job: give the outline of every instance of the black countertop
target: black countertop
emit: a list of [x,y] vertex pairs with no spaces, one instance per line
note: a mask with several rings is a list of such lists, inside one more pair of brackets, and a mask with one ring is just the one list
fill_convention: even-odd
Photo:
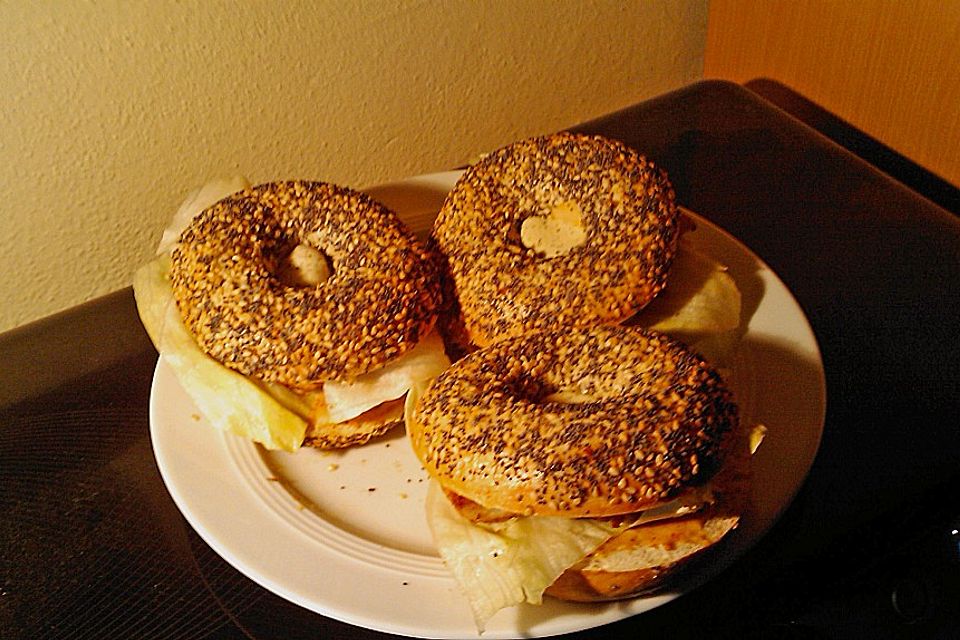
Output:
[[[648,632],[673,637],[956,637],[959,561],[955,528],[960,510],[960,224],[957,217],[856,156],[746,88],[723,82],[701,82],[575,128],[619,138],[667,169],[681,203],[733,233],[770,265],[790,288],[808,316],[821,347],[826,373],[828,407],[822,443],[806,484],[775,527],[755,547],[713,581],[663,607],[576,637],[639,637]],[[262,589],[222,561],[186,523],[167,494],[154,462],[148,432],[148,398],[156,353],[140,326],[130,290],[124,290],[0,336],[0,635],[4,637],[230,638],[385,637],[308,612]]]

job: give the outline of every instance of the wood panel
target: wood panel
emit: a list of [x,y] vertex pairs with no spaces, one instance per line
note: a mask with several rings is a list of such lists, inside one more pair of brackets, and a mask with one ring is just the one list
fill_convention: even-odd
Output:
[[960,185],[960,0],[914,0],[908,3],[894,0],[711,0],[703,76],[741,82],[768,77],[789,87],[955,185]]

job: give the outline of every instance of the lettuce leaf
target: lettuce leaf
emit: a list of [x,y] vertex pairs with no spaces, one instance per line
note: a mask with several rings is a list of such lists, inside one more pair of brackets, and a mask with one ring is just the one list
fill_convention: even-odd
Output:
[[741,292],[726,267],[709,256],[682,240],[665,288],[651,303],[626,323],[662,332],[684,342],[717,366],[722,366],[728,361],[738,342],[741,317]]
[[478,628],[482,631],[487,620],[501,609],[522,603],[541,604],[544,590],[570,566],[578,562],[617,532],[617,528],[602,520],[564,518],[557,516],[515,518],[495,525],[477,526],[460,516],[449,502],[436,481],[431,481],[427,496],[428,523],[442,559],[468,600]]
[[141,267],[134,276],[133,287],[139,315],[155,347],[172,368],[179,381],[212,426],[259,442],[269,449],[296,450],[302,443],[307,427],[305,420],[285,407],[250,379],[225,367],[204,353],[199,347],[184,325],[174,300],[169,280],[169,257],[162,256]]

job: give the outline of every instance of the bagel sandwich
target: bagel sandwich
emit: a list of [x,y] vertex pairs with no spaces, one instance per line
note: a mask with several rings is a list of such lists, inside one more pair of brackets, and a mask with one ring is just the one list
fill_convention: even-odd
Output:
[[453,359],[503,338],[540,330],[612,324],[631,324],[668,331],[707,353],[716,363],[724,360],[738,340],[740,293],[725,267],[687,240],[689,233],[697,228],[696,216],[677,204],[668,174],[651,160],[618,141],[600,136],[561,132],[514,142],[485,155],[465,169],[444,201],[432,227],[430,239],[440,257],[445,308],[438,325]]
[[454,295],[456,315],[450,329],[451,340],[479,348],[502,338],[537,330],[619,323],[646,306],[664,287],[675,255],[680,232],[679,217],[674,192],[665,172],[647,158],[618,141],[601,136],[562,132],[515,141],[484,156],[465,170],[445,200],[434,223],[431,238],[444,258],[444,274]]
[[544,594],[564,600],[590,602],[630,598],[665,586],[697,559],[710,553],[737,525],[748,497],[750,452],[756,445],[740,422],[738,406],[719,373],[687,346],[658,332],[631,327],[609,326],[533,333],[500,341],[463,357],[426,387],[420,387],[407,398],[407,430],[413,447],[432,480],[427,502],[427,518],[441,557],[470,604],[479,628],[499,610],[525,602],[539,604]]
[[412,386],[435,376],[450,364],[435,328],[440,301],[440,287],[434,255],[390,210],[362,193],[327,183],[292,181],[252,186],[243,178],[210,182],[187,198],[162,236],[156,257],[135,272],[133,287],[139,315],[155,347],[211,425],[256,441],[267,448],[292,451],[301,447],[340,448],[363,444],[403,423],[404,396]]

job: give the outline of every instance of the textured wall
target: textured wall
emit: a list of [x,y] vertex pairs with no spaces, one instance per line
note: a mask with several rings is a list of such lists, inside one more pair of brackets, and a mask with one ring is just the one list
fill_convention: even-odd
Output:
[[355,186],[453,167],[512,139],[569,126],[701,78],[708,0],[651,0],[633,3],[593,0],[561,2],[444,2],[387,0],[376,2],[224,2],[216,0],[60,2],[0,1],[0,203],[0,332],[128,285],[133,269],[152,254],[160,232],[185,195],[209,178],[242,174],[254,182],[290,178],[322,179]]

